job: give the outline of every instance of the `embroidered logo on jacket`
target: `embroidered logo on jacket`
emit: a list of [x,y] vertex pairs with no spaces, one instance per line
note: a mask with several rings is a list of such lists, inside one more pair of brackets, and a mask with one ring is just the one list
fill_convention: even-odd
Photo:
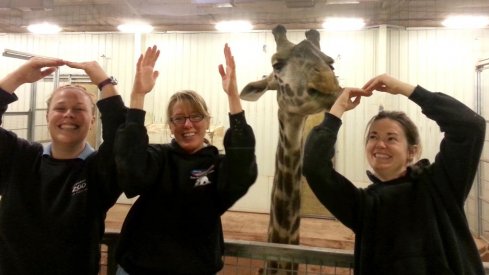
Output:
[[85,179],[82,180],[77,182],[73,185],[72,190],[72,196],[73,196],[80,193],[85,192],[87,189],[87,184]]
[[194,179],[196,180],[194,186],[195,187],[199,186],[203,186],[211,183],[211,182],[207,176],[208,175],[213,172],[214,165],[212,165],[207,169],[206,170],[200,169],[192,170],[191,173],[190,179]]

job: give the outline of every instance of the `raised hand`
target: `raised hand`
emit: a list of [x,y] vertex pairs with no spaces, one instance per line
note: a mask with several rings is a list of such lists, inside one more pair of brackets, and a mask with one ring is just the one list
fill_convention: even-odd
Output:
[[401,81],[387,74],[381,74],[369,80],[362,88],[367,92],[371,92],[375,90],[392,94],[400,94],[408,96],[414,91],[415,86],[409,84]]
[[108,76],[107,74],[100,65],[97,61],[78,62],[66,61],[66,65],[72,68],[75,68],[84,70],[85,72],[90,78],[93,83],[97,85],[109,77]]
[[222,79],[222,86],[224,91],[229,95],[234,94],[238,95],[236,75],[235,68],[235,64],[234,57],[231,52],[231,49],[226,42],[224,49],[224,54],[226,62],[226,69],[221,63],[218,68]]
[[[97,85],[99,84],[108,78],[107,74],[97,61],[75,62],[67,61],[66,64],[70,67],[84,70],[85,72],[90,78],[92,82]],[[118,95],[117,89],[112,85],[105,85],[100,94],[100,99],[104,99],[110,97]]]
[[41,79],[51,74],[56,71],[59,66],[65,65],[65,61],[61,59],[47,58],[37,57],[33,57],[26,62],[14,71],[9,74],[0,81],[0,86],[6,91],[12,93],[21,85],[27,83],[32,83]]
[[224,54],[226,62],[226,69],[221,63],[218,67],[218,70],[221,76],[223,90],[227,93],[228,97],[228,101],[231,114],[235,114],[243,111],[242,109],[238,91],[237,85],[234,56],[232,55],[231,50],[227,43],[226,43],[224,47]]
[[373,93],[367,92],[361,89],[357,88],[345,88],[335,101],[329,112],[339,118],[343,115],[343,113],[352,109],[353,109],[359,105],[362,96],[369,96]]
[[156,80],[159,75],[159,72],[154,70],[154,67],[158,58],[160,54],[160,50],[158,50],[156,45],[152,47],[148,47],[144,55],[142,53],[138,60],[136,67],[136,71],[132,94],[145,94],[150,92],[153,88],[155,84]]
[[136,67],[136,71],[135,78],[131,95],[130,106],[131,108],[140,109],[144,109],[144,99],[146,94],[150,92],[153,88],[155,84],[156,80],[159,75],[159,72],[154,70],[154,67],[160,53],[156,46],[148,47],[145,54],[141,54],[137,62]]

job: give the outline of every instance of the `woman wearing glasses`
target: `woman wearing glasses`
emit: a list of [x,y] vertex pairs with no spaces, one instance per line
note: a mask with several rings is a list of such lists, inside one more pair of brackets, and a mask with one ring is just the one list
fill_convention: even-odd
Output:
[[257,177],[257,168],[255,158],[255,141],[252,129],[246,122],[237,89],[234,59],[227,44],[223,48],[226,61],[226,70],[221,64],[219,67],[223,88],[228,97],[230,125],[224,139],[225,155],[219,155],[218,150],[205,139],[205,134],[210,124],[210,116],[205,101],[195,91],[179,91],[171,97],[167,110],[168,124],[174,137],[169,144],[149,145],[147,132],[144,126],[144,96],[153,89],[158,73],[142,83],[135,82],[126,122],[117,134],[115,147],[117,168],[121,186],[128,197],[139,196],[127,216],[122,229],[121,238],[116,255],[119,266],[118,274],[153,274],[216,274],[223,266],[223,235],[220,216],[245,194]]

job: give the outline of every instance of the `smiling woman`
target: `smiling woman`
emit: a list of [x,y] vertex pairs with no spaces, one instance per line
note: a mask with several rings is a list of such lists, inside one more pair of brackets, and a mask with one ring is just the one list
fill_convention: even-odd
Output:
[[[120,274],[216,274],[223,266],[223,258],[224,240],[221,217],[232,205],[246,193],[257,177],[257,167],[255,153],[255,140],[252,128],[247,124],[238,93],[234,59],[227,44],[223,47],[227,66],[220,65],[219,70],[222,80],[222,87],[228,98],[230,127],[226,132],[224,139],[226,154],[221,154],[205,137],[210,124],[210,116],[205,100],[196,91],[186,90],[177,92],[170,98],[167,108],[168,123],[174,138],[167,144],[149,144],[148,132],[144,125],[145,113],[143,109],[145,97],[153,88],[158,73],[133,88],[130,106],[125,125],[118,130],[115,145],[116,162],[120,185],[129,198],[139,196],[125,219],[116,255]],[[154,46],[146,51],[145,56],[159,56],[159,50]],[[138,70],[144,70],[144,62],[140,56]]]
[[[345,88],[324,118],[322,122],[311,131],[306,142],[303,164],[303,172],[311,188],[321,202],[345,225],[355,232],[355,274],[484,274],[482,262],[464,214],[464,205],[473,183],[484,142],[485,122],[483,118],[459,101],[445,94],[431,92],[421,87],[402,82],[386,74],[382,74],[369,80],[362,88]],[[334,168],[331,159],[335,154],[335,145],[344,113],[358,107],[362,98],[371,96],[375,90],[393,95],[402,95],[418,105],[426,116],[437,123],[445,134],[433,163],[425,159],[414,162],[420,151],[417,126],[403,113],[396,111],[382,111],[373,117],[367,127],[365,151],[371,170],[366,173],[373,183],[366,188],[359,188]]]
[[[101,100],[97,103],[102,116],[104,142],[96,152],[87,142],[88,133],[94,122],[95,106],[90,94],[81,86],[67,85],[55,89],[47,102],[48,107],[46,118],[51,139],[46,145],[20,138],[13,132],[0,128],[0,208],[0,274],[13,275],[42,274],[63,274],[98,275],[100,255],[99,245],[104,231],[104,219],[107,211],[115,202],[121,192],[115,181],[114,162],[112,151],[115,130],[123,120],[126,109],[114,85],[105,85],[101,92]],[[0,80],[0,115],[4,114],[9,104],[18,99],[14,92],[21,85],[37,81],[51,74],[60,66],[67,65],[71,67],[84,70],[93,83],[100,83],[107,79],[107,75],[97,62],[70,62],[59,59],[33,57],[21,66]]]

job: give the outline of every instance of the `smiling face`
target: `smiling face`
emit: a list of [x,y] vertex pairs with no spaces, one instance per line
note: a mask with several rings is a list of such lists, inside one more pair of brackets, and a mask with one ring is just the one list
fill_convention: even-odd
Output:
[[54,146],[82,147],[85,143],[89,131],[95,120],[94,115],[94,105],[88,93],[79,87],[73,86],[65,86],[54,91],[51,97],[48,101],[48,110],[46,116],[49,132]]
[[167,113],[169,120],[169,124],[171,132],[174,136],[175,140],[183,150],[190,154],[194,153],[201,149],[204,145],[206,132],[210,124],[210,118],[204,101],[199,95],[192,91],[185,91],[181,92],[178,92],[171,97]]
[[408,165],[412,162],[416,152],[416,145],[409,145],[405,131],[401,124],[394,120],[387,118],[382,118],[371,123],[367,136],[366,147],[366,151],[367,159],[376,176],[383,181],[391,180],[402,176],[405,172]]

